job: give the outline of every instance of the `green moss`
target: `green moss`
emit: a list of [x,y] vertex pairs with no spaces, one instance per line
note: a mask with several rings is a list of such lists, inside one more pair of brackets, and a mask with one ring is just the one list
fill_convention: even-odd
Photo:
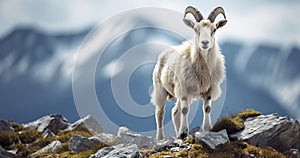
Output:
[[13,127],[15,132],[18,132],[24,130],[24,129],[23,125],[13,122],[12,123],[12,127]]
[[211,130],[212,131],[216,132],[221,130],[226,129],[226,130],[228,134],[232,134],[242,130],[244,129],[244,125],[243,120],[237,117],[231,117],[225,116],[227,117],[224,117],[219,121],[216,122]]
[[189,153],[189,151],[187,150],[182,150],[182,151],[175,153],[175,157],[188,157]]
[[42,148],[49,144],[56,139],[54,138],[56,137],[49,137],[43,138],[41,137],[39,138],[33,143],[30,145],[32,146],[40,148]]
[[17,155],[21,157],[25,157],[29,155],[30,153],[30,149],[25,146],[27,145],[19,143],[17,144],[13,147],[17,149]]
[[256,111],[253,109],[247,109],[243,111],[238,113],[236,116],[237,117],[242,119],[245,120],[250,117],[253,117],[261,115],[261,113],[257,111]]
[[195,143],[195,139],[192,137],[188,137],[182,142],[185,144],[191,144]]
[[262,148],[254,146],[242,141],[235,141],[228,143],[218,146],[213,152],[209,153],[209,157],[250,157],[251,154],[251,157],[268,158],[284,158],[285,156],[281,153],[270,148]]
[[[207,150],[204,149],[202,144],[193,144],[190,149],[185,149],[181,151],[172,153],[173,152],[165,151],[155,153],[155,150],[149,149],[150,150],[145,150],[141,152],[143,156],[143,157],[158,158],[162,158],[166,156],[179,157],[190,157],[195,158],[199,157],[204,158],[208,157]],[[148,154],[145,154],[146,153]]]
[[179,152],[175,153],[175,157],[190,157],[197,158],[199,157],[204,158],[208,157],[207,151],[204,150],[202,144],[194,144],[191,148],[187,150],[183,150]]
[[106,146],[104,145],[99,145],[94,147],[93,149],[81,152],[69,151],[68,149],[69,143],[63,143],[62,146],[62,148],[54,152],[48,152],[37,155],[32,157],[32,158],[36,158],[53,157],[72,158],[88,158],[93,154],[95,153],[100,149]]
[[156,150],[154,149],[148,149],[140,151],[140,153],[143,158],[147,158],[154,154],[155,152],[156,154]]
[[247,109],[243,111],[238,113],[237,115],[233,116],[226,116],[224,117],[220,120],[216,122],[211,131],[212,131],[216,132],[221,130],[225,128],[228,134],[232,134],[240,131],[244,129],[244,120],[248,119],[247,118],[261,115],[261,113],[256,111],[252,109]]
[[250,155],[255,155],[257,157],[273,158],[277,157],[275,158],[285,158],[285,156],[281,153],[273,149],[269,148],[262,148],[247,144],[248,143],[244,143],[248,146],[242,150],[243,154],[247,155],[252,154]]
[[34,158],[46,158],[44,157],[49,158],[89,158],[89,156],[93,154],[92,151],[78,152],[80,153],[72,151],[71,151],[67,151],[59,154],[57,153],[43,153],[39,155],[33,156],[31,157]]
[[74,136],[75,135],[80,135],[84,137],[90,137],[93,135],[91,134],[86,132],[80,131],[60,131],[56,137],[55,139],[60,141],[62,142],[66,142],[70,140],[70,138]]
[[34,142],[37,138],[41,137],[41,132],[39,132],[36,130],[26,130],[18,132],[20,141],[21,141],[21,143],[25,144],[29,144]]
[[194,144],[189,151],[189,157],[202,157],[200,158],[204,157],[208,157],[207,150],[206,152],[201,144]]
[[3,132],[5,133],[0,133],[0,144],[3,148],[8,149],[8,147],[19,142],[19,140],[18,133],[14,132]]
[[161,151],[163,152],[159,152],[154,154],[149,157],[152,158],[163,158],[165,156],[173,156],[174,158],[175,154],[167,151]]

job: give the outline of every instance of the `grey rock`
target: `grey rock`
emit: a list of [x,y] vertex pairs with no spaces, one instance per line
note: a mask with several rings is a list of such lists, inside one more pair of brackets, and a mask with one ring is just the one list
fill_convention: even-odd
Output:
[[117,137],[111,134],[101,133],[97,134],[96,137],[98,137],[101,141],[107,145],[111,145],[109,146],[113,145],[116,138]]
[[298,122],[294,120],[287,117],[283,117],[276,114],[271,114],[267,115],[262,115],[255,117],[249,118],[244,122],[245,126],[244,130],[233,135],[233,136],[238,138],[239,140],[243,140],[253,145],[260,146],[260,147],[269,146],[277,150],[282,151],[286,151],[293,148],[296,149],[300,149],[300,126]]
[[61,142],[56,140],[56,141],[51,142],[51,143],[39,150],[32,154],[31,156],[39,155],[39,154],[47,152],[53,152],[57,150],[62,148],[62,144]]
[[69,126],[67,130],[74,131],[74,130],[78,131],[82,131],[90,133],[94,135],[101,133],[103,130],[101,126],[98,122],[96,122],[98,121],[91,116],[89,115],[85,117],[84,118],[77,121],[71,125]]
[[66,118],[65,118],[61,115],[57,114],[53,114],[51,115],[47,115],[35,121],[25,124],[24,123],[24,128],[27,129],[35,129],[41,132],[46,131],[44,130],[49,129],[55,134],[56,134],[61,130],[63,130],[70,126],[69,125],[69,124]]
[[189,133],[190,135],[195,136],[195,133],[198,132],[203,132],[202,128],[200,126],[196,126],[196,127],[192,129]]
[[56,135],[49,129],[46,129],[42,134],[42,135],[43,138],[52,137]]
[[195,135],[195,139],[196,143],[203,142],[208,145],[211,149],[215,149],[217,145],[223,144],[230,141],[229,140],[226,130],[225,129],[218,132],[204,131],[206,132],[196,132]]
[[172,156],[166,155],[168,156],[164,156],[163,158],[175,158]]
[[89,157],[91,158],[101,158],[103,157],[112,151],[119,148],[124,147],[124,144],[120,144],[118,145],[109,147],[105,147],[100,149],[94,154]]
[[139,149],[137,145],[135,144],[133,144],[129,146],[124,146],[119,148],[115,148],[114,150],[110,152],[102,158],[131,158],[140,157],[137,155],[139,155],[138,153]]
[[284,153],[287,157],[292,158],[300,158],[300,153],[299,149],[289,149],[291,150],[287,151]]
[[0,158],[17,158],[17,156],[16,155],[9,152],[4,149],[0,146]]
[[118,144],[136,144],[139,148],[140,149],[145,149],[154,147],[156,144],[155,139],[152,137],[145,136],[138,134],[134,133],[127,128],[125,127],[120,127],[118,131],[116,139],[115,138],[115,143]]
[[12,126],[11,122],[10,122],[6,120],[0,120],[0,133],[3,132],[13,132],[14,130],[14,128]]
[[174,147],[169,150],[172,152],[178,152],[182,150],[180,147]]
[[91,149],[99,145],[104,144],[98,139],[100,138],[94,137],[87,138],[79,135],[76,135],[74,136],[70,139],[69,148],[69,150],[73,150],[74,151],[79,152]]
[[175,147],[175,140],[177,140],[173,137],[167,137],[167,138],[160,140],[158,140],[157,139],[156,144],[153,148],[157,151],[162,151],[169,150],[174,147]]

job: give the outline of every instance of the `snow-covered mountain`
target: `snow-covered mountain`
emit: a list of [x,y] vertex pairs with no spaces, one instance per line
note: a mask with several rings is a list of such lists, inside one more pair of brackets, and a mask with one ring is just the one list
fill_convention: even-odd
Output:
[[75,53],[78,45],[89,31],[84,31],[68,35],[63,34],[59,35],[49,35],[33,28],[17,28],[2,39],[0,41],[0,94],[1,98],[0,105],[2,109],[0,113],[2,119],[14,119],[23,122],[29,121],[45,114],[54,113],[61,113],[73,120],[78,119],[72,96],[71,86],[72,68]]
[[[84,46],[80,45],[90,29],[72,34],[51,35],[32,28],[17,28],[0,41],[0,119],[8,119],[20,122],[28,122],[46,114],[55,113],[61,113],[71,121],[77,120],[79,116],[77,112],[81,109],[75,106],[72,90],[72,76],[74,63],[76,59],[76,52],[80,48],[84,49],[89,43],[88,39]],[[116,82],[113,86],[114,77],[126,72],[141,60],[148,61],[155,59],[160,51],[168,46],[181,43],[185,38],[166,30],[148,27],[133,30],[119,36],[107,46],[101,43],[101,27],[99,34],[95,34],[99,39],[97,47],[94,51],[98,52],[105,46],[105,50],[99,60],[92,55],[82,61],[82,68],[95,59],[97,63],[95,70],[94,82],[96,94],[104,112],[109,117],[111,121],[118,125],[125,125],[136,132],[143,132],[155,129],[154,116],[149,114],[153,113],[154,108],[147,106],[150,100],[149,91],[151,91],[153,62],[144,63],[134,69],[130,74],[129,83]],[[224,41],[220,44],[226,59],[227,75],[227,86],[225,102],[221,115],[229,115],[247,108],[253,108],[264,113],[278,113],[299,118],[300,88],[299,56],[300,50],[298,46],[282,46],[265,43],[251,44],[246,44],[235,41]],[[131,104],[120,105],[115,98],[117,94],[114,90],[114,86],[123,86],[128,85],[126,90],[134,103],[145,107],[145,111],[136,111],[136,115],[130,115],[126,108],[132,108]],[[151,24],[151,21],[147,21],[137,18],[126,21],[133,26]],[[195,113],[196,117],[191,123],[192,127],[201,124],[202,112],[200,107]],[[167,105],[165,123],[170,122],[170,115],[171,107]],[[128,55],[131,51],[135,53],[140,50],[141,54],[134,54],[126,59],[124,54]],[[88,86],[89,82],[83,82],[82,87]],[[140,113],[147,117],[136,117]],[[157,44],[142,45],[151,42]],[[86,96],[92,96],[83,90]]]

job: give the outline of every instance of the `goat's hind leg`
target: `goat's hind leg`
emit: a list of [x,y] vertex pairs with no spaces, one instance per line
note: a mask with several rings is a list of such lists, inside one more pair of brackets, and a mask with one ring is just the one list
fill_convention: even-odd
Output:
[[152,93],[152,98],[151,100],[154,105],[155,103],[155,114],[156,120],[157,132],[156,137],[158,140],[163,139],[163,123],[165,108],[164,110],[166,100],[167,98],[167,93],[165,89],[163,88],[161,84],[158,84],[154,86],[154,89]]

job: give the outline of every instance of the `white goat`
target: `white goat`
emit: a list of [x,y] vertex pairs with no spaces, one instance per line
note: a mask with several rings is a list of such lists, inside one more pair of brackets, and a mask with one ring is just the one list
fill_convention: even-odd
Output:
[[[163,123],[165,102],[167,98],[172,101],[175,96],[177,99],[176,105],[172,110],[172,118],[177,137],[182,139],[186,137],[188,133],[188,120],[189,106],[194,99],[203,98],[203,111],[204,115],[202,128],[206,131],[211,129],[210,109],[211,105],[211,100],[216,100],[221,94],[221,90],[220,85],[225,77],[224,57],[221,53],[217,44],[214,36],[217,29],[223,26],[227,23],[225,13],[222,7],[215,8],[209,15],[207,19],[204,19],[200,12],[195,7],[188,6],[185,11],[184,20],[183,18],[184,23],[195,31],[195,37],[193,42],[187,41],[178,46],[172,47],[171,49],[164,51],[159,55],[158,60],[153,72],[153,84],[154,88],[151,97],[152,103],[156,106],[156,110],[155,114],[157,127],[157,139],[163,139],[163,131],[162,127]],[[214,21],[219,14],[223,15],[224,19],[215,24]],[[195,17],[196,22],[186,18],[187,13],[191,13]]]

